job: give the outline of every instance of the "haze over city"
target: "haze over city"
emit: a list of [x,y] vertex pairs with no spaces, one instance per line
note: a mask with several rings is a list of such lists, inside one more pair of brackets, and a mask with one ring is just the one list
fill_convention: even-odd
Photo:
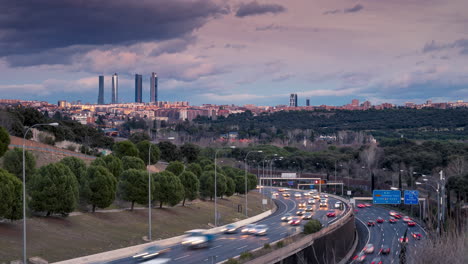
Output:
[[440,102],[466,100],[468,96],[468,67],[466,63],[468,52],[468,20],[466,16],[468,2],[463,0],[444,1],[436,0],[377,1],[373,0],[349,1],[336,0],[330,1],[293,0],[289,1],[223,1],[219,0],[163,1],[24,1],[20,2],[0,0],[0,98],[7,99],[42,100],[55,103],[62,100],[96,103],[98,94],[98,75],[105,75],[105,103],[111,102],[111,76],[116,72],[119,76],[119,102],[134,102],[134,75],[143,75],[143,102],[149,102],[150,74],[155,71],[159,78],[159,101],[188,101],[192,104],[228,104],[287,105],[289,94],[297,93],[303,106],[309,97],[312,105],[343,105],[355,98],[377,104],[385,102],[399,104],[409,101],[422,103],[429,99]]

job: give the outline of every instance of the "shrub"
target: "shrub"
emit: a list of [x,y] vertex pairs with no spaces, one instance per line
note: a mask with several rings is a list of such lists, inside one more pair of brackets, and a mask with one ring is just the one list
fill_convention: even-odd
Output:
[[240,255],[240,258],[241,260],[248,259],[252,258],[253,254],[247,251],[246,252],[242,252]]
[[271,247],[269,243],[265,243],[263,247],[265,249],[270,249]]
[[282,241],[280,241],[276,243],[276,248],[282,248],[284,246],[284,242]]
[[311,234],[316,232],[322,229],[322,225],[318,220],[314,219],[312,219],[304,225],[304,234]]
[[70,151],[74,151],[72,152],[76,151],[76,147],[75,146],[70,144],[71,145],[69,145],[65,148]]
[[232,258],[229,259],[224,263],[229,264],[236,264],[240,263],[236,260]]

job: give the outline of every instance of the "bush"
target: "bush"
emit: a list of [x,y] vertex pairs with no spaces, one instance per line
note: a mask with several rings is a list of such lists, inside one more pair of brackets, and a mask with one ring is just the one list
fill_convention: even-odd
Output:
[[229,264],[236,264],[240,263],[236,260],[232,258],[229,259],[224,263]]
[[304,225],[304,229],[303,233],[306,234],[311,234],[317,232],[322,229],[322,224],[317,220],[316,219],[312,219]]
[[70,144],[71,145],[69,145],[65,148],[70,151],[74,151],[72,152],[76,151],[76,147],[75,146]]
[[39,136],[39,141],[42,143],[54,146],[55,144],[55,139],[52,137],[47,135],[41,134]]
[[282,241],[280,241],[276,243],[276,248],[282,248],[284,246],[284,242]]
[[240,258],[241,260],[248,259],[249,259],[253,257],[252,253],[248,252],[243,252],[240,254]]
[[265,249],[270,249],[271,247],[269,243],[265,243],[263,247]]

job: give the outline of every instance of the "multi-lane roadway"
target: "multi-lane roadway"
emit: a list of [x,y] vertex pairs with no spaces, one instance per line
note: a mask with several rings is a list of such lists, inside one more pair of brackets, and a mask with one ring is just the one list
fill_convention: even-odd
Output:
[[[308,221],[306,220],[302,221],[301,226],[291,226],[286,222],[281,222],[281,217],[287,213],[296,214],[299,202],[307,202],[309,197],[294,198],[294,194],[297,190],[289,190],[291,197],[283,197],[280,191],[274,200],[277,206],[277,210],[270,216],[257,222],[256,224],[268,225],[268,230],[267,234],[263,236],[259,236],[243,234],[239,232],[234,234],[217,234],[215,240],[208,248],[196,249],[189,249],[179,244],[171,246],[171,250],[159,257],[163,258],[170,259],[169,263],[216,263],[238,256],[243,252],[254,250],[262,246],[267,243],[272,243],[302,230],[302,226]],[[319,199],[313,206],[313,219],[318,219],[325,227],[342,216],[343,211],[338,209],[334,209],[334,205],[338,200],[331,197],[328,200],[328,207],[319,207]],[[134,263],[133,258],[126,258],[109,262],[115,264]],[[337,217],[327,217],[326,215],[329,209],[335,210]],[[265,189],[270,196],[270,191],[276,192],[278,189]],[[299,192],[304,193],[304,191]]]

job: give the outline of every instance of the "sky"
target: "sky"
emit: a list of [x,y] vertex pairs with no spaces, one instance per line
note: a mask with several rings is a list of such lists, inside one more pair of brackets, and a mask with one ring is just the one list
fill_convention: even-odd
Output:
[[440,102],[460,100],[468,101],[468,0],[196,0],[24,0],[18,1],[0,0],[0,98],[7,99],[42,100],[54,103],[61,100],[96,103],[98,92],[98,75],[105,75],[105,101],[109,103],[111,95],[111,74],[119,74],[119,101],[134,102],[134,74],[143,74],[143,101],[149,101],[149,77],[152,71],[159,75],[159,101],[189,101],[191,105],[212,104],[230,104],[285,105],[289,103],[289,93],[297,93],[299,105],[305,105],[306,98],[310,98],[312,105],[345,105],[353,99],[368,100],[375,104],[386,102],[400,104],[408,101],[422,103],[429,99]]

